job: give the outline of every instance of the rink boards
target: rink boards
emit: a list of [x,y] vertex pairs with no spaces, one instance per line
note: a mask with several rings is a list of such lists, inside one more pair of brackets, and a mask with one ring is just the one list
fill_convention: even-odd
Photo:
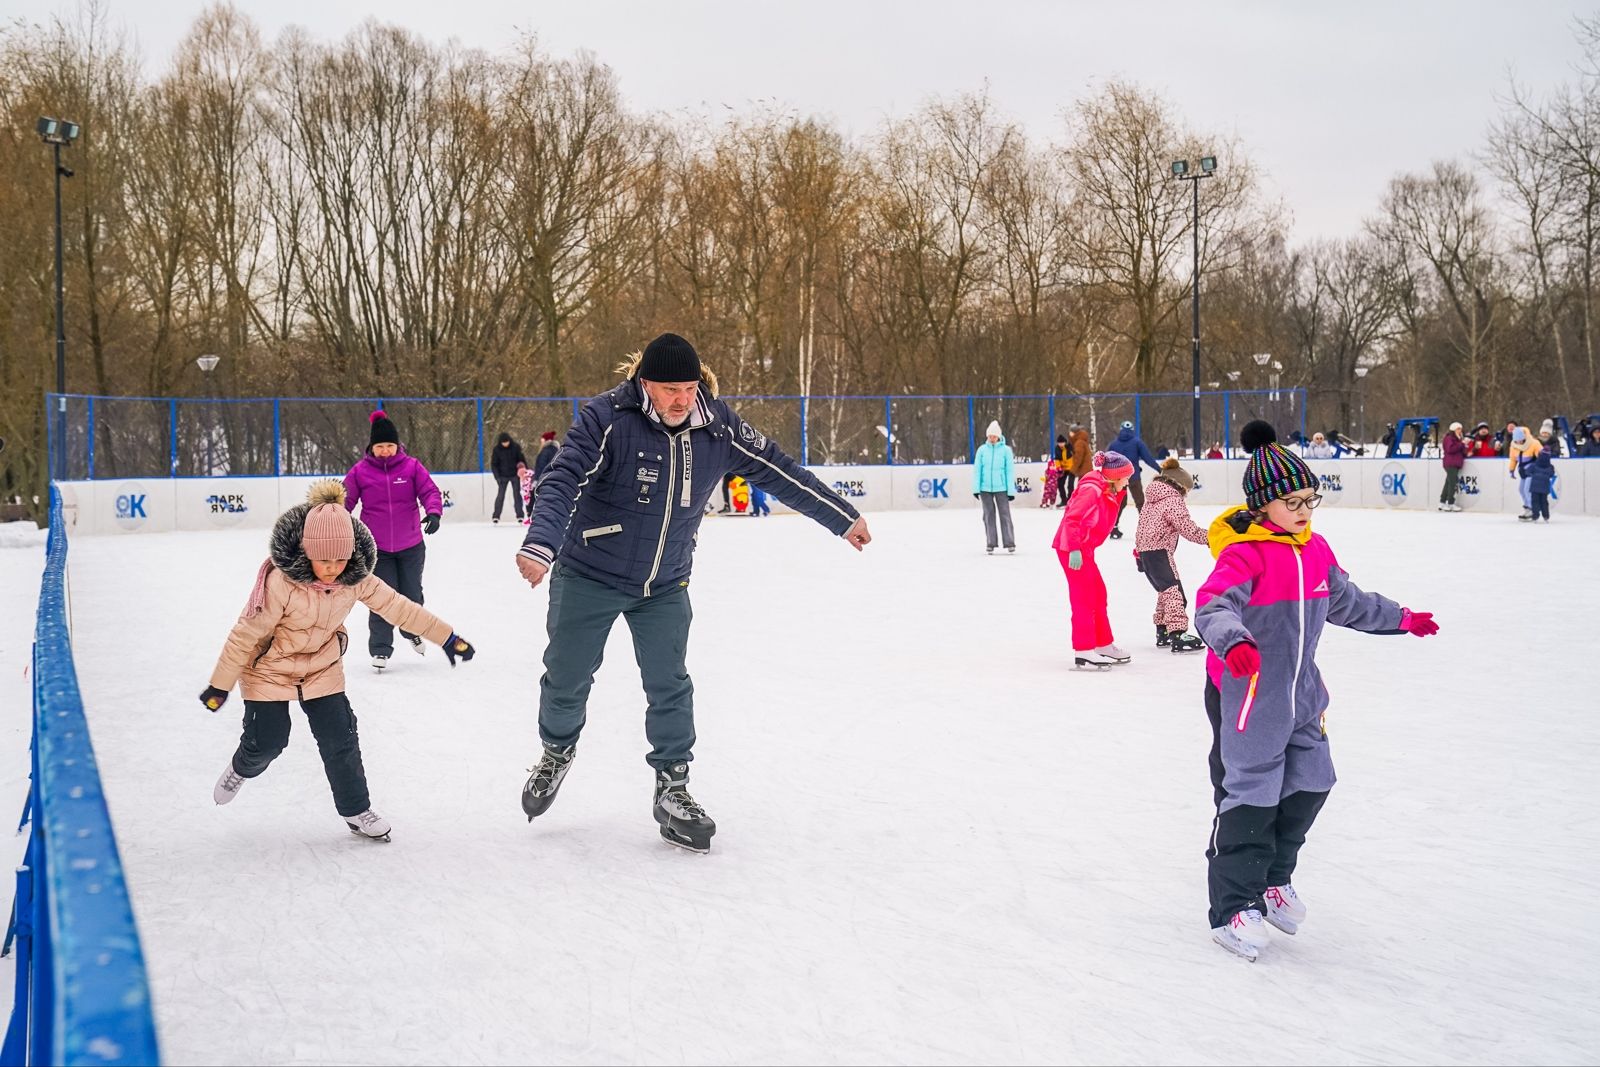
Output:
[[[313,477],[234,477],[76,481],[59,483],[66,517],[77,533],[108,534],[268,527],[286,507],[304,501]],[[971,465],[815,466],[812,472],[861,511],[976,508]],[[1436,507],[1446,474],[1437,459],[1356,460],[1307,461],[1321,478],[1324,506],[1430,510]],[[1518,480],[1509,475],[1506,460],[1468,460],[1456,501],[1464,510],[1513,513],[1521,509]],[[1600,460],[1556,460],[1557,480],[1552,515],[1600,514]],[[444,521],[483,521],[489,519],[497,488],[490,474],[435,475],[444,500]],[[1190,499],[1195,506],[1219,508],[1240,502],[1244,459],[1185,462],[1196,483]],[[1017,463],[1014,506],[1039,506],[1044,484],[1045,463]],[[514,523],[509,489],[502,517]],[[774,512],[785,508],[772,497]]]

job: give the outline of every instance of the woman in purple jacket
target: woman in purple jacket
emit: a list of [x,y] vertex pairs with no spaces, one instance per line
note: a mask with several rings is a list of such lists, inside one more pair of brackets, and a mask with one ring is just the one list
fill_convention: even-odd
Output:
[[[423,604],[422,575],[425,559],[424,531],[431,535],[437,531],[442,513],[442,496],[424,465],[401,448],[396,427],[381,409],[370,416],[370,440],[364,456],[345,475],[345,506],[352,511],[361,504],[361,520],[371,530],[379,551],[374,574],[406,598]],[[393,627],[376,613],[369,613],[369,650],[374,668],[385,669],[393,652]],[[419,655],[425,651],[421,636],[401,630],[402,635]],[[425,518],[419,520],[419,507]]]

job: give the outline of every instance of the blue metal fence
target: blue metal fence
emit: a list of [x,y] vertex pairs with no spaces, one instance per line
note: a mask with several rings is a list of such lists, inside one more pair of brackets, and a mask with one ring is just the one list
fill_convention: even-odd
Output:
[[25,862],[19,869],[7,950],[15,940],[17,971],[13,1012],[0,1054],[3,1064],[155,1064],[160,1062],[145,964],[76,678],[67,615],[66,573],[67,541],[60,497],[52,486],[46,561],[38,606],[33,657],[32,777],[22,823],[31,824]]
[[[408,451],[422,459],[435,473],[473,473],[487,469],[488,453],[501,430],[529,443],[546,431],[560,432],[572,422],[585,398],[566,397],[181,399],[50,394],[46,405],[67,404],[64,432],[49,418],[51,470],[57,479],[310,475],[339,475],[358,459],[368,439],[368,413],[380,406],[395,420]],[[742,416],[809,465],[953,463],[969,461],[991,419],[998,421],[1020,458],[1043,459],[1069,425],[1084,425],[1098,448],[1110,443],[1122,421],[1131,421],[1153,450],[1164,446],[1185,455],[1190,451],[1192,393],[1130,394],[739,396],[726,398]],[[1305,430],[1306,395],[1303,389],[1202,392],[1202,454],[1214,443],[1232,456],[1239,426],[1252,418],[1268,418],[1285,438]]]

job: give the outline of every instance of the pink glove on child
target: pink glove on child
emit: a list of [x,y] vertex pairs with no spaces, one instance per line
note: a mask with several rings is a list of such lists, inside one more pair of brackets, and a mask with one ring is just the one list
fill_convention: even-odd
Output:
[[1227,651],[1224,660],[1231,674],[1237,678],[1243,678],[1260,673],[1261,658],[1257,648],[1252,642],[1242,641]]
[[1419,637],[1427,637],[1436,634],[1439,630],[1439,626],[1434,620],[1431,612],[1414,612],[1404,608],[1399,629]]

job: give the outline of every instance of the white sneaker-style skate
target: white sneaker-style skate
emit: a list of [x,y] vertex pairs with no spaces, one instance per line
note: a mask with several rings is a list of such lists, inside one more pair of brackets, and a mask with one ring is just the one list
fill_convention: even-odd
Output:
[[370,839],[388,841],[391,827],[387,820],[370,808],[355,816],[345,818],[347,826],[353,834]]
[[1098,647],[1095,651],[1119,664],[1124,664],[1131,660],[1131,654],[1114,644]]
[[377,671],[382,672],[388,667],[388,656],[379,656],[373,656],[371,660],[372,665]]
[[1104,671],[1109,670],[1119,662],[1103,654],[1099,650],[1074,651],[1074,669]]
[[1251,962],[1255,962],[1266,937],[1261,912],[1251,907],[1235,914],[1228,924],[1212,929],[1213,941],[1230,952]]
[[1269,886],[1262,897],[1265,907],[1265,921],[1286,934],[1294,935],[1307,916],[1307,908],[1300,900],[1292,885]]
[[236,797],[245,779],[236,773],[230,757],[229,764],[214,786],[213,797],[216,804],[221,805],[227,804]]
[[409,641],[414,651],[419,655],[425,655],[425,645],[422,637],[419,635],[410,638]]

